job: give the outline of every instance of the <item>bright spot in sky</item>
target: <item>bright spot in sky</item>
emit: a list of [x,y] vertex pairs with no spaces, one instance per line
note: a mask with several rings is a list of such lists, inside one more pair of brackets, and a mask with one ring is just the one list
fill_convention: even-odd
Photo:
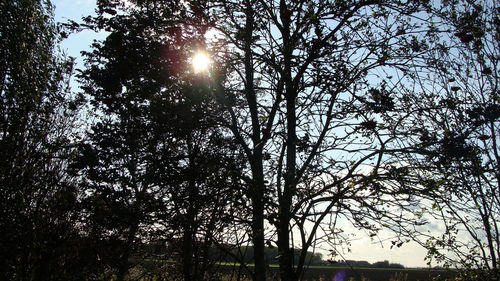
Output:
[[199,52],[193,57],[192,62],[193,68],[195,73],[198,73],[202,72],[207,71],[208,68],[211,62],[210,58],[209,57],[206,53],[202,52]]

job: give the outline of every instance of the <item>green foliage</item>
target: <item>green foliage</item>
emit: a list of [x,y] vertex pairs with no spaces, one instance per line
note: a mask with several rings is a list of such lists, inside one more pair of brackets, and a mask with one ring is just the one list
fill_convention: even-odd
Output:
[[473,269],[469,270],[465,270],[459,274],[460,275],[453,280],[458,281],[470,281],[489,280],[493,281],[497,280],[500,280],[500,274],[498,270],[498,269],[487,270],[477,269]]

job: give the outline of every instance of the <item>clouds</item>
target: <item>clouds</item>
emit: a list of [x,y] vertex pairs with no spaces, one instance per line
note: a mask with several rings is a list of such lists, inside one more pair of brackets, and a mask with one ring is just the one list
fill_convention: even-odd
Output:
[[345,253],[344,258],[350,260],[364,260],[373,263],[379,261],[387,260],[391,263],[397,263],[402,264],[407,267],[427,267],[426,262],[424,259],[427,253],[427,250],[415,242],[404,243],[401,247],[391,247],[391,241],[394,240],[395,234],[388,231],[380,231],[377,236],[371,237],[365,233],[347,224],[343,226],[345,232],[354,234],[350,244],[350,252]]

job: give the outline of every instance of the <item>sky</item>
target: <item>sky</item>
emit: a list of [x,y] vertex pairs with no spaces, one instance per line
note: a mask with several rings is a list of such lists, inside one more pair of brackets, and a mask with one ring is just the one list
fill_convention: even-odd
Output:
[[[96,7],[96,0],[52,0],[52,2],[55,6],[55,20],[59,22],[64,22],[68,20],[73,20],[82,23],[81,18],[88,15],[95,14],[94,10]],[[96,33],[92,31],[82,31],[82,32],[70,35],[67,39],[62,42],[62,48],[68,56],[76,58],[76,68],[83,68],[83,62],[80,51],[89,50],[93,40],[97,39],[97,40],[105,38],[105,33]],[[77,86],[74,82],[73,85]]]
[[[372,238],[347,224],[343,224],[344,233],[351,233],[355,235],[350,248],[351,252],[346,252],[342,253],[345,259],[352,260],[364,260],[373,263],[379,261],[387,260],[392,263],[399,263],[409,267],[426,267],[426,261],[423,260],[427,253],[424,248],[413,242],[405,244],[402,247],[390,249],[391,244],[389,240],[385,240],[392,235],[382,232],[379,237]],[[94,14],[96,0],[51,0],[56,7],[55,14],[56,21],[63,22],[69,19],[81,22],[82,17],[90,14]],[[72,34],[63,42],[61,46],[68,56],[76,57],[76,68],[83,68],[83,61],[79,52],[85,50],[89,50],[89,46],[95,39],[99,40],[105,38],[106,34],[102,32],[98,34],[90,31],[86,31],[76,34]],[[73,81],[73,90],[77,89],[77,83]]]

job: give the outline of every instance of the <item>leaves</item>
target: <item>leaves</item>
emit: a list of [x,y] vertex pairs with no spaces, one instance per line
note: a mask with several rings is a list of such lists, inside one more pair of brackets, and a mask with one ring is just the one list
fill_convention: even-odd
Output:
[[[1,188],[0,223],[2,230],[0,246],[2,257],[0,264],[1,279],[10,280],[24,280],[30,278],[44,278],[56,280],[83,278],[86,272],[85,268],[72,267],[63,261],[66,256],[74,255],[75,251],[70,246],[70,240],[78,236],[78,227],[76,221],[78,191],[73,180],[64,169],[72,155],[71,140],[76,138],[75,120],[82,101],[78,96],[69,96],[67,87],[73,66],[73,60],[65,58],[57,50],[57,43],[63,35],[59,31],[53,20],[53,6],[47,1],[21,1],[13,0],[0,2],[0,78],[0,131],[0,184]],[[43,262],[45,268],[53,268],[44,272],[38,269]]]

